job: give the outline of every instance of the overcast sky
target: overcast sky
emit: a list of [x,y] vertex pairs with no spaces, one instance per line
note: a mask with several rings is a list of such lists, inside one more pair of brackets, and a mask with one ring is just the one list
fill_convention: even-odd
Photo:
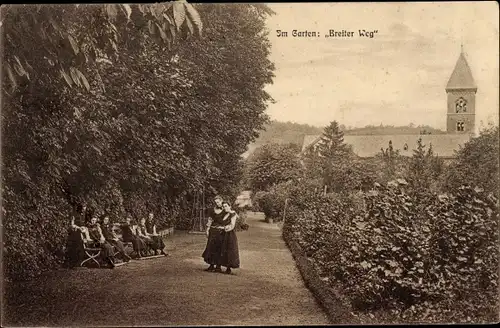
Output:
[[[347,126],[359,126],[384,124],[405,125],[411,122],[417,125],[426,124],[442,129],[446,129],[446,94],[444,89],[459,56],[461,42],[478,88],[476,104],[478,126],[480,120],[498,122],[499,104],[499,6],[494,2],[430,3],[276,3],[268,5],[277,13],[268,20],[272,50],[271,58],[276,66],[274,84],[266,88],[277,102],[269,106],[268,113],[273,119],[324,126],[334,119]],[[324,38],[330,29],[351,31],[355,32],[354,38]],[[291,37],[293,29],[320,32],[320,37],[304,38]],[[359,29],[379,31],[373,38],[357,37]],[[277,37],[277,29],[289,32],[287,38]]]

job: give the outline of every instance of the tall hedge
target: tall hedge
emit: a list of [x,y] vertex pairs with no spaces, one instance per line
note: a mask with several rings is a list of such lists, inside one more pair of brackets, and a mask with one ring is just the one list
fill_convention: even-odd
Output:
[[405,191],[406,185],[393,184],[373,191],[355,196],[330,195],[322,196],[305,191],[292,198],[291,207],[285,220],[284,237],[297,240],[307,255],[316,263],[319,275],[326,277],[351,300],[352,307],[358,311],[384,311],[395,322],[492,322],[498,320],[498,199],[494,196],[469,187],[462,187],[449,194],[418,194]]

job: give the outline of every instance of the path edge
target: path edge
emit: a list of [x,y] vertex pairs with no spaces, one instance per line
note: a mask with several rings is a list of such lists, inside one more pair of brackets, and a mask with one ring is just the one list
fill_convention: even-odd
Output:
[[331,323],[332,324],[356,324],[354,325],[363,324],[362,320],[351,313],[350,308],[339,298],[335,296],[335,292],[327,282],[321,280],[312,263],[306,256],[297,242],[291,238],[290,239],[283,230],[282,236],[295,261],[297,267],[306,286],[312,293],[321,307],[322,307]]

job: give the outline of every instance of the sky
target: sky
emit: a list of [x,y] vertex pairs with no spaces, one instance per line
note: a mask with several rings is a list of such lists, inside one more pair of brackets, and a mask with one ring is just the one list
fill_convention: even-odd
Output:
[[[360,127],[367,125],[406,125],[412,123],[416,125],[427,125],[446,130],[446,96],[445,87],[460,54],[461,44],[478,88],[476,96],[476,130],[480,121],[497,123],[499,114],[499,11],[497,2],[461,2],[429,3],[274,3],[268,5],[276,14],[266,20],[272,46],[271,58],[276,67],[274,83],[265,87],[276,102],[269,105],[267,112],[272,119],[308,124],[322,127],[334,120],[347,126]],[[330,29],[356,32],[352,38],[325,38]],[[292,37],[292,30],[319,32],[319,37]],[[378,30],[373,38],[359,37],[358,30]],[[289,37],[278,37],[276,30],[287,31]]]

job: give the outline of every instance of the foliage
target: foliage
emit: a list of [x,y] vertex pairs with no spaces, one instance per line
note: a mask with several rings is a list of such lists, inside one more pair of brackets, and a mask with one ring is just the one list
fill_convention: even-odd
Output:
[[[90,85],[88,94],[70,87],[46,66],[45,75],[31,81],[25,89],[18,89],[3,99],[2,121],[3,135],[3,220],[5,228],[4,250],[8,278],[28,278],[60,262],[70,215],[76,206],[86,204],[98,215],[108,212],[113,220],[122,220],[127,213],[138,219],[154,211],[160,229],[186,219],[194,194],[204,189],[208,198],[217,193],[236,196],[243,165],[240,156],[267,118],[264,113],[269,96],[262,88],[273,79],[273,65],[268,61],[269,45],[264,30],[264,19],[269,12],[264,5],[202,5],[196,6],[204,20],[204,38],[189,38],[166,52],[162,45],[145,36],[139,20],[132,19],[126,25],[114,24],[127,30],[127,34],[115,41],[119,50],[111,62],[101,61],[86,69],[96,74],[86,76]],[[43,46],[47,41],[34,32],[34,44]],[[67,16],[68,23],[78,22],[75,17]],[[98,10],[95,14],[105,20],[107,16]],[[8,47],[6,53],[16,54],[16,49]],[[142,47],[126,45],[138,41]],[[92,11],[93,6],[86,6],[83,12]],[[231,61],[235,53],[239,54],[236,62]],[[226,38],[228,31],[232,31],[232,38]],[[89,30],[100,27],[96,22]]]
[[343,192],[353,190],[364,190],[372,186],[376,178],[376,166],[371,161],[358,158],[353,152],[350,146],[344,143],[343,134],[337,122],[333,121],[326,127],[322,136],[316,147],[309,147],[304,153],[302,157],[305,169],[305,177],[309,179],[321,180],[323,186],[327,186],[328,190],[332,192]]
[[310,192],[300,193],[292,198],[284,229],[284,237],[296,239],[304,251],[316,264],[319,276],[326,277],[350,299],[353,307],[359,311],[373,311],[380,309],[392,313],[392,320],[399,322],[490,322],[497,319],[498,213],[498,200],[479,191],[464,187],[445,195],[407,193],[408,185],[402,180],[370,192],[353,195],[332,194],[323,196]]
[[384,184],[392,180],[399,178],[403,178],[406,173],[407,161],[401,154],[400,156],[399,150],[395,150],[392,145],[392,141],[389,141],[388,147],[385,150],[382,148],[380,153],[375,157],[375,160],[381,169],[378,173],[378,181]]
[[235,231],[245,231],[249,229],[249,225],[246,222],[247,217],[247,213],[246,210],[242,210],[244,211],[237,211],[238,213],[238,215],[235,226]]
[[478,187],[483,189],[488,193],[490,192],[498,195],[499,177],[499,126],[491,126],[481,131],[479,137],[473,138],[458,151],[455,159],[447,169],[444,179],[444,185],[447,190],[452,190],[463,184],[467,184],[473,187]]
[[334,161],[338,158],[346,157],[350,150],[350,147],[345,143],[343,138],[344,134],[340,129],[339,125],[336,121],[332,121],[324,130],[321,139],[317,147],[318,155],[326,161],[330,162]]
[[434,155],[431,143],[425,152],[425,146],[420,137],[417,141],[417,148],[413,150],[413,155],[408,164],[407,171],[405,175],[413,189],[417,192],[431,188],[436,192],[439,187],[436,182],[444,170],[444,163],[442,159]]
[[141,4],[137,5],[119,4],[92,5],[86,6],[74,4],[60,5],[10,5],[2,7],[2,29],[5,33],[5,49],[16,49],[4,52],[3,67],[8,78],[5,91],[13,92],[18,88],[37,80],[43,80],[49,83],[62,80],[70,87],[74,86],[89,90],[90,86],[86,69],[93,68],[101,57],[113,60],[118,54],[118,45],[128,45],[129,49],[119,49],[126,51],[139,46],[140,42],[126,42],[132,25],[137,26],[144,38],[152,38],[162,45],[169,48],[176,43],[179,33],[186,35],[202,33],[202,21],[195,7],[185,1],[176,1],[149,5]]
[[298,155],[299,151],[298,147],[292,144],[280,145],[282,144],[267,144],[262,146],[251,155],[247,160],[245,177],[248,187],[254,191],[265,191],[280,183],[290,181],[296,181],[302,174],[302,169]]

